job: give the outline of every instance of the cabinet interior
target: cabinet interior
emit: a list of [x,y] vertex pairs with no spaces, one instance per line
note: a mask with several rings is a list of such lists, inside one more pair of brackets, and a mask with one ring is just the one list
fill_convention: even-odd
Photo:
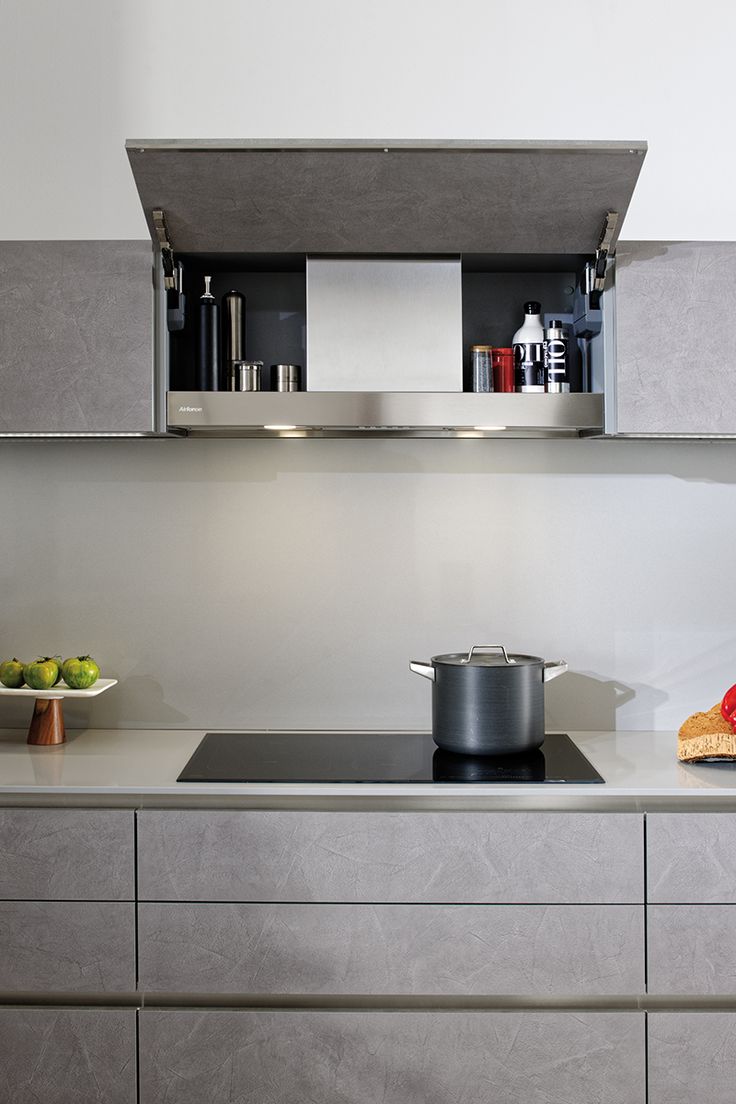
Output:
[[[286,254],[273,256],[184,254],[176,257],[182,264],[185,305],[185,321],[183,329],[169,331],[169,390],[191,391],[196,389],[196,365],[198,330],[198,300],[204,290],[204,275],[212,275],[211,290],[219,304],[227,291],[236,290],[245,295],[245,357],[249,360],[262,360],[264,364],[263,385],[267,390],[270,382],[270,365],[276,363],[293,363],[301,365],[306,387],[306,256]],[[169,306],[175,306],[177,294],[169,292]]]
[[[557,317],[570,327],[571,341],[571,388],[573,392],[603,391],[601,312],[589,310],[589,301],[580,291],[586,263],[593,258],[582,254],[545,255],[529,254],[463,254],[462,259],[462,304],[463,390],[471,392],[470,350],[473,343],[508,347],[523,318],[524,301],[539,300],[546,323]],[[195,391],[198,330],[198,300],[204,289],[204,275],[212,275],[211,291],[219,303],[230,289],[245,295],[245,358],[264,362],[263,389],[270,389],[270,364],[294,363],[302,366],[302,388],[309,390],[307,351],[306,254],[183,254],[175,258],[182,266],[185,310],[183,329],[168,329],[168,391]],[[178,292],[167,292],[167,304],[173,310],[177,306]]]

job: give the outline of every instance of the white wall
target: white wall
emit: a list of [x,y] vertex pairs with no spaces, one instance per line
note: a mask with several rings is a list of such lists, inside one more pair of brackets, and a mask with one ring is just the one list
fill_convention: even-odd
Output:
[[394,137],[648,139],[649,152],[624,231],[627,239],[736,239],[736,207],[732,201],[736,148],[733,140],[733,43],[736,38],[736,6],[721,0],[599,0],[595,3],[539,0],[370,0],[63,0],[1,0],[0,101],[4,170],[0,175],[0,238],[132,238],[147,236],[122,144],[127,137]]
[[[93,709],[96,723],[183,726],[295,725],[417,727],[429,723],[429,687],[408,674],[407,661],[493,637],[551,658],[563,653],[574,671],[549,689],[550,724],[561,727],[674,728],[691,710],[709,707],[736,678],[736,635],[730,591],[736,535],[736,450],[733,445],[582,442],[177,442],[2,444],[0,489],[0,652],[28,655],[42,649],[91,649],[124,684]],[[135,0],[0,0],[0,111],[1,115],[0,238],[142,238],[146,231],[122,145],[125,137],[432,137],[647,138],[651,147],[625,229],[626,238],[736,238],[731,77],[736,7],[711,0],[693,6],[656,0],[580,3],[372,0],[251,1]]]

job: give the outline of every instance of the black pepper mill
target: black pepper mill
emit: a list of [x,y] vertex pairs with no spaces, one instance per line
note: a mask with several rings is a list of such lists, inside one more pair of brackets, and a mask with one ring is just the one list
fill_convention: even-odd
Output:
[[219,389],[220,381],[220,348],[219,309],[216,301],[210,290],[211,276],[204,276],[205,290],[199,300],[199,341],[197,371],[197,386],[200,391],[215,391]]

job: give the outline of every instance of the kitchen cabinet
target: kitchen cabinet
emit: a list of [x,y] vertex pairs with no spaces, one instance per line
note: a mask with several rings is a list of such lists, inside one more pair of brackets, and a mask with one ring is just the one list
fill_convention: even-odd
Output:
[[133,900],[135,894],[134,814],[132,810],[68,809],[13,809],[0,809],[0,900],[81,900],[114,901]]
[[0,901],[0,945],[6,950],[0,961],[0,991],[27,992],[83,992],[108,993],[132,991],[135,987],[135,907],[132,903]]
[[249,1104],[289,1104],[302,1099],[328,1104],[446,1104],[450,1101],[479,1104],[497,1099],[505,1104],[622,1104],[645,1104],[644,1016],[640,1013],[556,1012],[227,1011],[144,1010],[140,1018],[141,1104],[153,1104],[176,1097],[177,1104],[228,1104],[235,1100]]
[[0,811],[0,941],[7,951],[0,963],[0,1096],[42,1104],[73,1099],[147,1104],[161,1099],[287,1103],[306,1097],[326,1102],[486,1100],[495,1093],[506,1103],[669,1104],[699,1099],[730,1104],[736,1065],[736,1014],[722,1006],[736,992],[736,959],[729,945],[734,881],[733,812],[656,812],[221,808],[11,808]]
[[697,1100],[713,1104],[732,1104],[736,1079],[736,1015],[732,1012],[688,1011],[684,1012],[655,1012],[648,1015],[649,1104],[692,1104]]
[[136,1011],[129,1009],[103,1009],[0,1007],[0,1099],[11,1104],[137,1104],[136,1065]]
[[161,426],[161,397],[153,380],[152,293],[152,255],[150,243],[138,241],[5,241],[0,250],[0,394],[0,435],[134,435],[150,433]]
[[730,322],[736,311],[736,242],[654,242],[620,242],[616,260],[616,332],[617,354],[615,421],[610,424],[611,431],[624,435],[705,436],[736,435],[736,396],[732,383],[736,352],[736,332]]
[[[604,395],[611,372],[610,259],[647,149],[644,142],[417,142],[130,141],[126,148],[168,291],[156,300],[163,338],[157,350],[159,375],[169,380],[168,425],[188,434],[326,436],[383,435],[434,436],[574,436],[604,431]],[[447,386],[436,389],[443,364],[436,364],[426,391],[417,390],[416,333],[380,305],[396,298],[379,286],[368,320],[356,311],[353,346],[339,350],[318,339],[310,346],[310,319],[334,318],[344,297],[344,280],[324,278],[324,266],[372,258],[399,265],[412,258],[461,269],[462,319],[457,319],[455,283],[447,291],[446,314],[462,346],[447,356]],[[336,380],[341,354],[346,362],[345,389],[292,394],[196,391],[197,300],[203,291],[205,274],[212,276],[215,298],[234,288],[246,296],[246,357],[271,362],[298,362],[309,378]],[[521,321],[524,300],[541,298],[547,322],[554,316],[570,325],[574,395],[476,394],[459,391],[457,364],[461,351],[467,378],[470,346],[480,341],[508,346]],[[392,391],[350,390],[352,376],[370,380],[370,363],[395,385]],[[354,371],[355,356],[365,345],[367,361]]]
[[9,992],[106,993],[129,992],[135,989],[135,888],[134,813],[130,810],[7,808],[0,811],[0,944],[9,952],[0,957],[0,989]]
[[400,812],[392,813],[269,811],[142,810],[138,815],[138,883],[140,900],[409,903],[643,903],[643,838],[641,818],[637,814]]
[[192,992],[406,996],[429,995],[482,996],[508,994],[531,997],[561,994],[584,996],[641,992],[644,984],[644,908],[638,905],[381,905],[144,903],[138,907],[139,987],[150,992]]
[[647,819],[647,893],[649,902],[660,904],[736,903],[736,818],[733,813],[665,812],[648,814]]

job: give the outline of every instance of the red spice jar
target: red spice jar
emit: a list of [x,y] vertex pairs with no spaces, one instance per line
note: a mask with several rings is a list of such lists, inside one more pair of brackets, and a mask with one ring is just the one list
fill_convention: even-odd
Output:
[[514,357],[512,348],[493,347],[492,354],[493,385],[495,392],[514,392]]

